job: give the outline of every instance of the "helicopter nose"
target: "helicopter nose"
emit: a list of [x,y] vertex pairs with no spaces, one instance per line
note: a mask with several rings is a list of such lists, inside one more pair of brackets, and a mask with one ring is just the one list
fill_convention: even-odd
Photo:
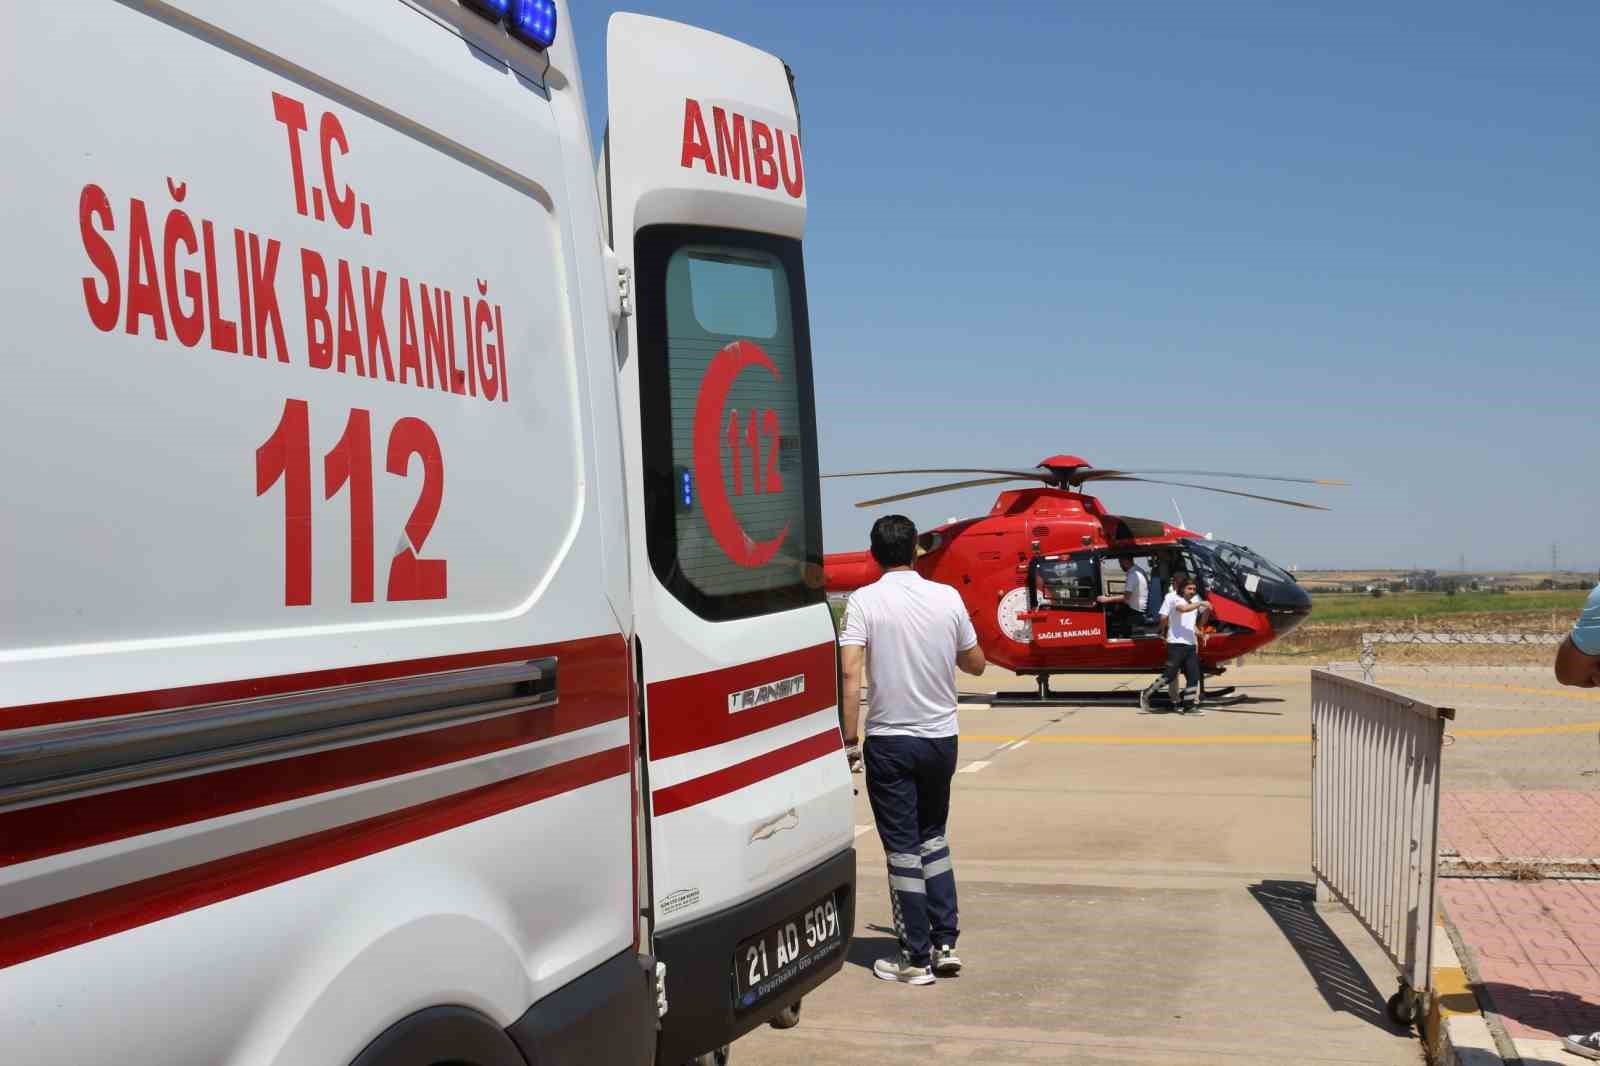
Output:
[[1260,582],[1257,593],[1266,612],[1274,634],[1281,637],[1295,628],[1309,616],[1312,608],[1312,601],[1305,589],[1294,582],[1265,581]]

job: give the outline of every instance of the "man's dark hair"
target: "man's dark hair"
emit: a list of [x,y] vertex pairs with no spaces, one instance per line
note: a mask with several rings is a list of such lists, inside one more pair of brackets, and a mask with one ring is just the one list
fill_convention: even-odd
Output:
[[870,533],[870,551],[873,558],[884,569],[911,564],[915,557],[917,531],[913,521],[902,515],[889,515],[875,520]]
[[1173,586],[1180,589],[1190,583],[1195,583],[1195,579],[1186,572],[1178,571],[1173,574],[1172,579]]

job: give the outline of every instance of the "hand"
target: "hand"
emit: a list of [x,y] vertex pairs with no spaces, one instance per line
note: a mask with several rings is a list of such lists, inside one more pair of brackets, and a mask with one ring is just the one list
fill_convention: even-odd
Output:
[[861,773],[864,769],[862,756],[859,747],[854,745],[847,746],[847,760],[849,768],[852,773]]

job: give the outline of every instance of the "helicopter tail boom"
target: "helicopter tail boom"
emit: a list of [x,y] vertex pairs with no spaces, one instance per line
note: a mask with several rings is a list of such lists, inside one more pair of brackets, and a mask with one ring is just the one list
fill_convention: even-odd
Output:
[[882,569],[867,551],[827,554],[824,558],[824,586],[827,592],[849,592],[875,582],[882,574]]

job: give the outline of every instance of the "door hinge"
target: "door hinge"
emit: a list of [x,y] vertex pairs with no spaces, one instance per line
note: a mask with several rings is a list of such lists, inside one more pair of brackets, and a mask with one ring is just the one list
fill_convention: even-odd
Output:
[[631,316],[633,312],[632,301],[632,274],[631,267],[619,266],[617,270],[616,282],[620,316],[624,318]]

